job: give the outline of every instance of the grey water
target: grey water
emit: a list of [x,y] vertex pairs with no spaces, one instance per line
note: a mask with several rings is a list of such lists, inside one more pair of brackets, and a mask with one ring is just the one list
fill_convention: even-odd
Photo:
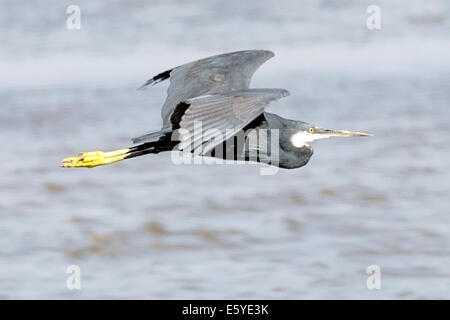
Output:
[[[107,298],[144,299],[415,299],[450,299],[450,36],[450,3],[444,0],[420,1],[267,1],[75,1],[0,1],[0,298],[89,299]],[[160,107],[165,99],[166,83],[144,91],[134,90],[152,76],[174,66],[210,55],[245,49],[269,49],[277,54],[254,75],[252,87],[287,88],[292,94],[270,107],[268,111],[325,127],[371,132],[374,137],[323,140],[313,143],[315,153],[307,166],[296,170],[280,170],[273,176],[260,176],[260,165],[174,165],[169,154],[150,155],[92,169],[60,169],[59,160],[82,151],[109,150],[131,146],[131,138],[160,127]],[[66,7],[75,3],[81,8],[81,30],[66,29]],[[366,27],[367,7],[376,3],[381,9],[381,30],[370,30]],[[373,264],[381,270],[381,289],[368,290],[366,269]],[[66,284],[70,264],[81,268],[81,290],[69,290]]]

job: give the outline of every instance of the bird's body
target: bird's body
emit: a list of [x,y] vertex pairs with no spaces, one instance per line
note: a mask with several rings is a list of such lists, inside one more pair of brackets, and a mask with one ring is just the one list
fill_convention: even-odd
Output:
[[160,73],[146,82],[144,87],[169,79],[171,83],[167,91],[167,97],[161,111],[163,123],[161,130],[132,139],[136,146],[111,152],[92,152],[84,153],[77,157],[63,159],[63,167],[92,167],[146,154],[175,150],[191,153],[197,155],[232,160],[260,162],[287,169],[299,168],[307,164],[314,151],[307,143],[317,139],[339,136],[369,135],[361,132],[323,129],[301,121],[285,119],[274,114],[265,112],[265,108],[273,102],[290,94],[286,89],[249,89],[250,81],[253,74],[265,61],[274,56],[272,52],[264,50],[248,50],[219,55],[192,62]]

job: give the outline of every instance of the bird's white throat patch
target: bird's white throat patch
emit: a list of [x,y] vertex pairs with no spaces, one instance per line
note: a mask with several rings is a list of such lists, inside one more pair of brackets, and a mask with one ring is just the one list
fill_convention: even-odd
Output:
[[315,140],[326,138],[330,138],[330,135],[322,134],[312,134],[308,132],[304,131],[299,131],[291,137],[291,142],[295,147],[300,148],[309,144],[306,144]]

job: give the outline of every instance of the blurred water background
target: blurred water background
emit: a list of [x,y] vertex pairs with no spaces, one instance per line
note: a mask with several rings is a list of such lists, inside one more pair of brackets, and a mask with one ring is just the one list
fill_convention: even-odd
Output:
[[[312,298],[375,299],[450,298],[450,146],[450,2],[445,0],[415,1],[386,0],[222,1],[16,1],[0,0],[0,138],[1,142],[0,189],[0,298],[168,298],[235,298],[308,299]],[[295,170],[280,170],[275,176],[260,176],[260,165],[173,165],[168,154],[152,155],[93,169],[61,169],[58,160],[82,151],[115,149],[131,145],[130,139],[160,126],[159,114],[167,83],[142,92],[134,90],[150,77],[169,68],[210,55],[242,49],[270,49],[277,54],[256,73],[251,86],[287,88],[292,94],[271,107],[269,111],[326,127],[373,132],[374,138],[334,139],[314,143],[315,153],[307,167]],[[81,267],[82,290],[66,289],[66,267],[77,264]],[[379,264],[382,274],[381,290],[366,289],[366,267]],[[81,7],[81,30],[66,29],[66,8],[73,3]],[[382,30],[368,30],[366,8],[372,4],[381,6]]]

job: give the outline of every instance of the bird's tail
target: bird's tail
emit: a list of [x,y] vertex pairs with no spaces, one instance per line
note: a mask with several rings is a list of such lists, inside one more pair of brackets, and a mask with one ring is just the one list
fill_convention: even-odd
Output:
[[109,164],[123,160],[150,153],[157,153],[164,150],[158,147],[158,142],[153,142],[151,143],[146,143],[136,146],[128,148],[122,149],[106,152],[101,151],[85,152],[81,153],[75,157],[70,157],[66,158],[61,161],[63,167],[85,167],[89,168]]

